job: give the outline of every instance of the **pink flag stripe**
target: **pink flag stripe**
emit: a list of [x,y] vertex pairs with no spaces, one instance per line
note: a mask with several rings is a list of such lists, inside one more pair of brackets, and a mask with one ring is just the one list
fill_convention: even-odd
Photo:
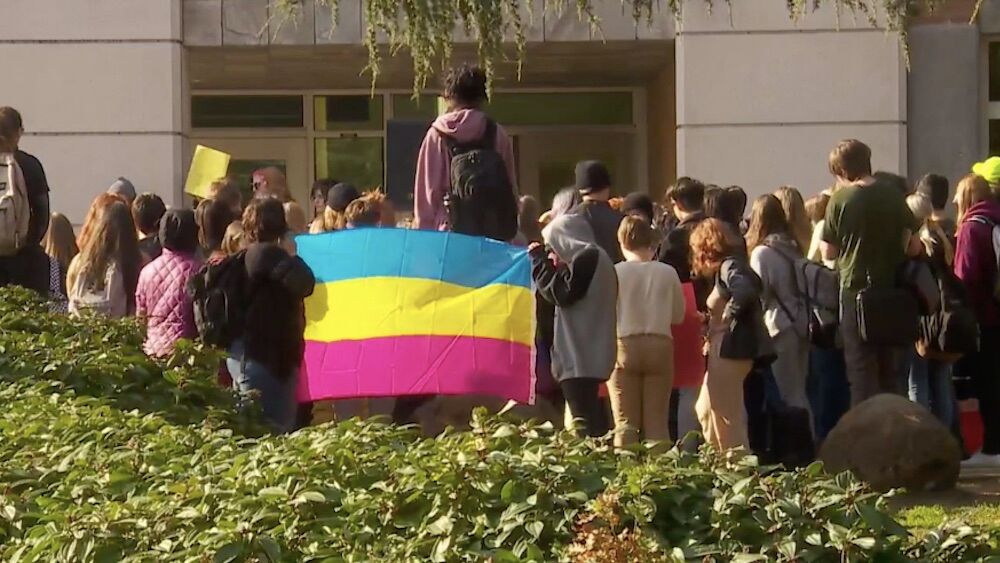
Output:
[[428,394],[451,395],[477,394],[494,396],[524,403],[534,403],[535,383],[532,346],[504,340],[463,336],[417,335],[328,342],[307,341],[302,374],[299,380],[297,395],[300,402],[328,399],[399,396]]

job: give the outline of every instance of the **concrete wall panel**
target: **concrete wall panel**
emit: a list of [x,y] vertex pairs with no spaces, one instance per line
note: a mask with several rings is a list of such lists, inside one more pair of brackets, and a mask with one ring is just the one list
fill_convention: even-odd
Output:
[[910,32],[911,68],[908,78],[908,89],[910,114],[908,131],[909,173],[914,180],[929,172],[946,175],[954,182],[968,171],[972,163],[982,159],[979,145],[981,128],[986,122],[980,111],[980,39],[979,30],[974,26],[949,24],[915,26]]
[[184,44],[191,46],[218,46],[222,44],[223,37],[222,24],[222,0],[184,0],[183,4],[184,32]]
[[685,2],[682,21],[678,30],[687,33],[700,32],[739,33],[769,31],[810,30],[829,30],[870,29],[872,25],[863,14],[853,14],[847,10],[841,10],[838,24],[838,14],[833,2],[825,2],[818,10],[805,12],[797,20],[791,18],[784,2],[768,0],[733,2],[731,11],[724,2],[716,2],[710,14],[704,2]]
[[159,194],[168,205],[181,205],[181,187],[185,172],[180,164],[183,160],[181,135],[56,135],[26,136],[22,143],[24,149],[38,156],[45,168],[51,189],[52,210],[66,214],[75,225],[81,223],[88,207],[94,197],[105,190],[119,176],[128,177],[140,192],[153,192]]
[[[681,123],[734,123],[905,120],[905,99],[899,95],[906,79],[898,39],[877,30],[862,32],[815,32],[807,34],[683,34],[677,43],[679,98],[679,119]],[[854,77],[871,77],[865,81]]]
[[268,7],[267,0],[223,0],[223,42],[227,45],[268,45]]
[[315,20],[316,12],[314,0],[304,0],[301,10],[292,17],[280,15],[276,7],[277,0],[269,0],[269,27],[270,43],[280,45],[308,44],[315,41],[316,35],[316,24]]
[[317,5],[315,9],[315,42],[319,44],[359,44],[363,42],[362,29],[362,14],[361,3],[343,0],[339,3],[338,24],[334,29],[332,22],[331,7]]
[[181,29],[180,0],[4,0],[0,6],[0,40],[9,41],[27,40],[34,41],[71,40],[181,40]]
[[180,131],[182,127],[179,98],[182,47],[175,43],[140,43],[46,44],[15,43],[0,45],[0,59],[5,61],[6,71],[22,79],[8,82],[3,93],[3,103],[19,108],[25,115],[30,130],[45,132],[119,132]]
[[838,141],[845,138],[857,138],[868,144],[873,152],[873,165],[875,169],[906,174],[905,126],[886,124],[843,125],[777,125],[682,128],[678,129],[678,176],[687,175],[721,185],[737,184],[745,188],[751,198],[770,192],[782,185],[797,186],[807,198],[832,185],[833,180],[827,169],[828,154]]

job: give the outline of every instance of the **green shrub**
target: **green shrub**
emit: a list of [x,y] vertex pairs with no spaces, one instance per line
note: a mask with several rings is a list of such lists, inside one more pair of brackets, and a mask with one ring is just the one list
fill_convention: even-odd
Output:
[[358,420],[312,428],[284,437],[263,436],[254,414],[238,414],[231,393],[215,388],[216,355],[189,344],[164,365],[146,360],[140,353],[141,333],[133,324],[49,316],[25,293],[0,290],[0,509],[0,560],[7,561],[680,561],[880,561],[977,559],[995,552],[997,538],[971,529],[939,530],[914,539],[885,512],[884,500],[847,475],[827,477],[817,465],[793,473],[758,467],[753,457],[740,459],[706,451],[701,456],[636,448],[617,452],[604,441],[581,440],[542,424],[509,422],[477,413],[470,431],[423,440],[414,429]]

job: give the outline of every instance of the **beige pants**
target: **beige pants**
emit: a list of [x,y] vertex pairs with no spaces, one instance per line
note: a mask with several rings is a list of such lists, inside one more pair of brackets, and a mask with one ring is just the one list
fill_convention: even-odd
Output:
[[753,364],[751,360],[731,360],[722,358],[718,355],[722,339],[716,336],[713,340],[708,359],[707,372],[695,407],[706,443],[722,451],[739,447],[749,450],[746,414],[744,399],[743,384],[745,377],[750,373]]
[[673,346],[672,338],[660,335],[637,335],[619,339],[616,366],[607,385],[615,424],[615,445],[620,447],[635,443],[640,437],[653,441],[670,441],[668,420],[669,402],[674,377]]

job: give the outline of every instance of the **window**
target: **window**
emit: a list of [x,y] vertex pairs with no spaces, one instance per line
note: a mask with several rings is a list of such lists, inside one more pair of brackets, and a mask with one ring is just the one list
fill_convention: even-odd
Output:
[[285,96],[257,95],[241,96],[221,95],[194,95],[192,99],[191,115],[193,128],[302,128],[304,124],[304,108],[302,96]]
[[564,92],[562,93],[497,93],[485,109],[497,122],[507,125],[633,125],[632,93],[628,92]]
[[334,96],[315,96],[314,101],[314,123],[316,131],[340,131],[383,130],[383,96],[371,97],[367,95],[336,95]]
[[421,95],[415,100],[410,94],[398,94],[392,96],[393,112],[393,118],[397,119],[419,121],[430,121],[436,118],[438,114],[438,97],[433,95]]
[[383,186],[383,141],[381,137],[342,137],[315,139],[316,178],[330,178],[353,184],[362,190],[366,190]]
[[[633,125],[633,101],[631,92],[563,92],[559,93],[496,93],[484,109],[499,123],[510,126],[592,125]],[[418,120],[433,120],[440,110],[438,96],[422,95],[415,100],[408,94],[392,95],[393,117],[397,119]]]

